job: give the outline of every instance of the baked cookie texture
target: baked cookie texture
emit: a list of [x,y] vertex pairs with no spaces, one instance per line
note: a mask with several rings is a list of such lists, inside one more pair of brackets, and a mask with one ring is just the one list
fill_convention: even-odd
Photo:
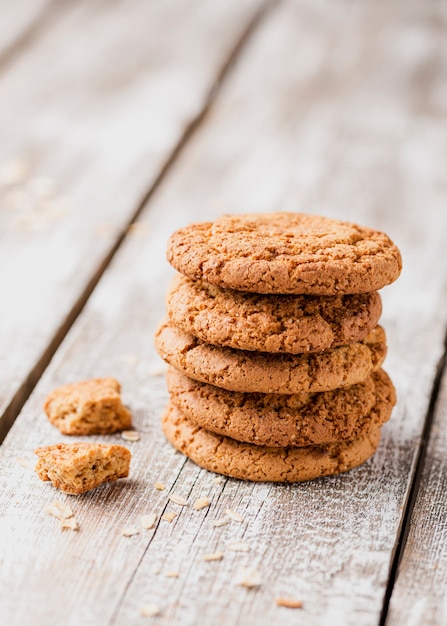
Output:
[[375,291],[363,294],[327,296],[291,295],[265,295],[225,289],[199,280],[194,281],[179,275],[173,281],[167,296],[167,311],[173,324],[210,344],[246,350],[295,354],[310,351],[321,351],[334,347],[360,341],[376,326],[382,311],[380,295]]
[[46,399],[44,409],[51,423],[59,429],[61,433],[68,435],[108,434],[127,429],[131,427],[132,419],[131,413],[122,403],[120,394],[121,386],[115,378],[97,378],[64,385],[54,390]]
[[298,213],[277,212],[261,214],[225,215],[216,221],[194,224],[177,230],[171,237],[168,244],[167,258],[174,268],[191,279],[205,281],[225,288],[258,293],[277,294],[305,294],[322,295],[355,294],[375,291],[391,283],[399,276],[402,266],[400,252],[387,235],[379,231],[347,222]]
[[202,468],[235,478],[254,481],[299,482],[344,472],[365,462],[376,450],[380,441],[380,428],[356,439],[328,444],[323,446],[291,447],[276,448],[238,442],[228,437],[215,434],[191,423],[176,406],[169,404],[162,421],[163,429],[166,437],[174,447],[182,452]]
[[131,454],[129,450],[123,446],[97,443],[89,443],[82,442],[69,444],[60,443],[56,445],[40,447],[35,450],[38,460],[35,470],[42,481],[51,481],[55,487],[68,494],[77,495],[95,488],[104,483],[127,477],[129,473]]
[[170,400],[162,421],[164,433],[172,445],[205,469],[239,479],[281,482],[303,481],[344,472],[365,462],[378,448],[382,425],[389,419],[397,398],[390,377],[381,369],[387,350],[385,331],[377,325],[383,308],[377,290],[396,280],[403,266],[399,250],[385,233],[355,224],[311,215],[280,213],[226,215],[215,221],[193,224],[175,231],[168,242],[167,259],[180,274],[174,278],[166,298],[168,315],[155,334],[156,351],[171,366],[167,374]]
[[195,381],[171,368],[168,374],[168,386],[171,401],[191,423],[218,434],[227,436],[238,441],[273,447],[301,447],[355,439],[379,428],[389,419],[396,400],[394,387],[388,375],[382,370],[374,373],[362,382],[352,386],[323,393],[277,394],[236,393]]
[[221,348],[207,344],[187,333],[165,320],[157,331],[155,339],[156,348],[161,357],[176,369],[199,381],[205,382],[232,391],[237,391],[286,394],[304,392],[320,392],[358,383],[365,379],[371,372],[380,368],[385,358],[387,349],[385,332],[379,325],[363,341],[323,351],[301,354],[276,354],[238,350],[231,348]]

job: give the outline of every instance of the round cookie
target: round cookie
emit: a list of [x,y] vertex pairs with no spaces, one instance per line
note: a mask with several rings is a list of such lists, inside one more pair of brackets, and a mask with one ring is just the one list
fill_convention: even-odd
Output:
[[283,352],[294,354],[310,351],[319,351],[360,341],[376,326],[381,314],[381,299],[376,291],[363,294],[328,296],[284,295],[264,295],[224,289],[212,284],[192,280],[180,275],[175,278],[167,295],[168,315],[174,324],[206,342],[211,344],[245,350],[272,352]]
[[181,273],[195,280],[202,280],[225,288],[260,293],[328,295],[364,293],[377,290],[394,281],[400,273],[402,264],[400,251],[384,233],[350,223],[307,214],[278,212],[261,214],[225,215],[215,221],[189,225],[173,233],[168,243],[167,257],[169,262]]
[[322,393],[278,394],[236,393],[193,380],[170,367],[168,374],[168,387],[173,405],[177,407],[190,422],[219,435],[225,435],[239,441],[263,446],[278,447],[292,446],[297,447],[319,445],[340,441],[355,439],[381,427],[390,418],[392,409],[396,402],[396,396],[392,382],[383,369],[373,373],[362,383]]
[[289,394],[304,392],[320,392],[358,383],[365,379],[371,372],[381,367],[386,355],[386,339],[384,330],[378,326],[361,342],[335,348],[321,352],[294,355],[288,354],[275,354],[238,350],[231,348],[212,346],[177,328],[167,321],[163,321],[155,336],[156,348],[161,357],[176,369],[196,380],[207,383],[232,391]]
[[302,448],[275,448],[238,442],[228,437],[217,435],[192,424],[177,408],[169,404],[163,418],[163,430],[169,442],[198,465],[207,470],[235,478],[256,481],[291,482],[300,482],[320,477],[342,473],[363,463],[376,451],[380,441],[380,429],[371,432],[362,437],[349,441],[333,443],[323,446],[310,446]]

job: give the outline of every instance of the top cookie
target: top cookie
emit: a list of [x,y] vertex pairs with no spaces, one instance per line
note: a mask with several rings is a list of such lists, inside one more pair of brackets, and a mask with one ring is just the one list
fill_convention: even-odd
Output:
[[384,233],[350,223],[306,214],[277,212],[262,214],[226,215],[212,223],[208,222],[190,225],[175,232],[168,242],[167,260],[180,272],[192,279],[198,279],[227,288],[260,293],[331,295],[364,293],[377,290],[394,281],[400,273],[402,264],[399,250]]

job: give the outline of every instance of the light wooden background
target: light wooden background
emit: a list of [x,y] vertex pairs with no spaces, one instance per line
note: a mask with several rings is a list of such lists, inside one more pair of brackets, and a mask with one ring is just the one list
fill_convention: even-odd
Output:
[[[3,0],[0,20],[0,289],[1,297],[0,356],[0,474],[0,623],[22,626],[110,626],[148,623],[194,625],[441,625],[447,623],[447,604],[443,596],[447,581],[447,385],[444,374],[447,309],[447,9],[444,4],[426,0],[360,1],[163,0],[81,0],[47,1]],[[163,296],[172,273],[164,257],[166,239],[175,228],[226,212],[297,210],[356,221],[386,231],[401,248],[405,266],[400,281],[383,291],[384,316],[390,346],[386,367],[395,382],[400,399],[373,460],[346,475],[288,486],[221,481],[175,453],[163,439],[158,421],[168,396],[151,337],[163,312]],[[45,395],[58,384],[104,374],[118,377],[142,440],[127,444],[133,453],[132,478],[75,498],[59,494],[22,464],[36,446],[66,440],[47,422],[41,408]],[[65,531],[43,509],[55,499],[72,505],[81,530]],[[127,538],[120,533],[125,526],[139,526],[141,514],[176,511],[176,519]],[[256,568],[263,584],[248,590],[234,583],[242,566]],[[240,512],[245,522],[213,527],[228,507]],[[278,608],[273,600],[283,595],[303,600],[303,609]],[[195,512],[191,503],[202,495],[211,498],[211,507]],[[188,498],[191,504],[183,508],[167,500],[170,491]],[[141,617],[141,607],[152,603],[161,609],[158,617]],[[232,552],[225,547],[236,540],[248,544],[250,552]],[[203,562],[203,554],[224,550],[223,561]],[[166,491],[156,491],[154,482],[165,483]],[[123,442],[117,434],[105,440]]]

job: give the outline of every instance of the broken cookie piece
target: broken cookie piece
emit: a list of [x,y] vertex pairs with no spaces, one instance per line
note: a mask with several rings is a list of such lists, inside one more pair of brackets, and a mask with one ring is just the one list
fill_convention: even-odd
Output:
[[120,393],[121,387],[117,379],[111,378],[100,378],[64,385],[54,390],[47,398],[44,405],[44,409],[51,423],[59,429],[61,433],[68,435],[106,434],[129,429],[131,425],[132,416],[130,412],[122,403]]
[[103,483],[117,480],[128,476],[131,456],[130,451],[123,446],[94,443],[81,443],[62,444],[40,447],[34,450],[39,459],[35,470],[42,481],[51,481],[55,487],[66,493],[76,495],[93,489]]

